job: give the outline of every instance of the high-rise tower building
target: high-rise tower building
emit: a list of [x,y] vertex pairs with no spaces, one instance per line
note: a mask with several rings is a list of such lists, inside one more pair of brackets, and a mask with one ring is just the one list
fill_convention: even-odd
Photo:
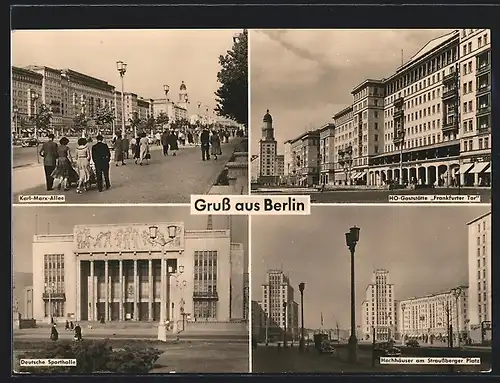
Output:
[[263,324],[269,341],[282,339],[282,335],[286,324],[287,332],[287,339],[297,339],[299,335],[298,322],[298,306],[294,301],[294,290],[290,283],[289,278],[280,270],[268,270],[266,283],[262,285],[262,299],[261,304],[264,317]]
[[263,119],[262,137],[259,143],[259,157],[260,161],[259,168],[259,184],[277,184],[279,179],[277,165],[277,143],[274,136],[273,120],[268,109]]
[[372,340],[373,329],[375,329],[375,337],[377,341],[387,341],[394,338],[397,326],[396,310],[394,296],[394,285],[389,282],[389,271],[382,269],[378,269],[373,272],[372,283],[367,286],[366,291],[366,297],[362,304],[362,314],[361,312],[363,340]]

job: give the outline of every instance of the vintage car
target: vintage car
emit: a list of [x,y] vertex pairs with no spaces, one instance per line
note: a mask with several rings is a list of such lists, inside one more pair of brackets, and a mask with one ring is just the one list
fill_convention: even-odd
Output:
[[397,357],[401,356],[401,350],[393,345],[394,344],[390,342],[386,342],[384,343],[380,343],[375,345],[374,350],[373,350],[376,357]]
[[24,147],[30,147],[37,146],[39,143],[37,139],[32,137],[30,138],[24,138],[21,142],[21,146]]
[[410,347],[414,348],[419,347],[419,344],[417,340],[413,339],[406,341],[406,347]]

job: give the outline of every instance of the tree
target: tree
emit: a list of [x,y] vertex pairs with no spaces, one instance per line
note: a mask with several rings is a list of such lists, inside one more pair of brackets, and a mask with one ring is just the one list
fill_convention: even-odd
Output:
[[131,128],[134,132],[134,134],[136,134],[138,129],[140,129],[143,124],[143,120],[140,118],[139,117],[138,112],[134,112],[132,116],[133,117],[129,119],[129,124]]
[[107,108],[98,108],[93,118],[94,122],[98,129],[99,133],[102,125],[113,123],[115,119],[115,115],[114,115],[113,111]]
[[155,129],[157,124],[155,119],[154,116],[150,115],[146,120],[144,124],[146,130],[151,131]]
[[49,130],[52,118],[52,112],[50,108],[50,107],[45,104],[41,104],[39,107],[36,115],[31,117],[31,121],[34,126],[39,130]]
[[79,113],[73,118],[73,122],[75,130],[79,132],[83,132],[86,136],[86,132],[88,127],[89,120],[90,120],[85,113]]
[[226,55],[220,55],[219,60],[221,68],[217,75],[217,79],[220,84],[219,89],[215,92],[217,104],[215,111],[218,116],[226,117],[231,119],[246,126],[248,122],[248,31],[246,29],[234,39],[232,50],[228,51]]
[[169,118],[167,114],[163,112],[161,112],[156,118],[156,125],[160,126],[163,130],[164,125],[168,124],[169,120]]

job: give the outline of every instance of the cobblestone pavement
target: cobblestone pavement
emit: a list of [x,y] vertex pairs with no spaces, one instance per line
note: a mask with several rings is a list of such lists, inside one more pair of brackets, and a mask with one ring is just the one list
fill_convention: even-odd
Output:
[[[177,156],[163,156],[159,150],[152,150],[152,158],[149,165],[140,166],[135,164],[133,160],[126,161],[128,165],[116,167],[112,164],[110,170],[111,189],[99,193],[95,186],[84,194],[77,194],[74,188],[66,192],[56,190],[49,192],[45,191],[43,168],[35,168],[40,179],[39,186],[23,190],[16,188],[16,168],[14,172],[14,203],[18,203],[20,195],[56,195],[65,194],[67,203],[190,203],[190,194],[206,194],[217,179],[240,140],[236,139],[230,143],[222,145],[223,155],[216,160],[202,161],[200,147],[189,147],[183,148],[177,152]],[[19,172],[28,171],[20,167]],[[32,173],[36,171],[29,169]]]

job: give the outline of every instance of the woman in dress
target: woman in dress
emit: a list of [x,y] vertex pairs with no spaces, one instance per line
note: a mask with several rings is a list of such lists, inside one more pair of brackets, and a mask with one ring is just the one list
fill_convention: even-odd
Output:
[[79,177],[78,180],[76,192],[79,194],[82,194],[82,192],[87,190],[87,185],[90,180],[90,166],[91,152],[87,144],[87,140],[85,138],[81,138],[77,141],[79,146],[76,149],[76,166]]
[[135,140],[136,140],[136,143],[134,149],[134,156],[135,164],[137,164],[139,159],[140,159],[140,144],[141,136],[142,135],[138,134]]
[[176,156],[176,152],[179,148],[178,143],[178,138],[174,130],[171,130],[169,135],[167,139],[168,141],[169,146],[169,150],[173,153],[173,156]]
[[56,168],[52,174],[53,179],[54,178],[57,189],[61,191],[61,187],[63,187],[65,191],[69,190],[69,184],[68,182],[70,174],[73,170],[72,165],[73,160],[72,159],[70,150],[68,146],[69,141],[66,137],[62,137],[59,142],[59,145],[57,149],[58,156],[56,166]]
[[220,138],[217,132],[218,131],[213,130],[211,138],[210,136],[211,151],[211,155],[214,156],[214,159],[217,160],[217,156],[222,154],[221,149],[221,145]]
[[122,137],[120,133],[116,134],[116,139],[114,143],[114,156],[115,166],[119,167],[120,162],[122,165],[125,165],[124,161],[123,150]]
[[139,161],[140,159],[140,164],[142,167],[144,160],[147,166],[148,165],[150,156],[149,151],[149,140],[146,134],[147,133],[143,133],[142,132],[141,137],[139,144],[140,148],[140,156]]

